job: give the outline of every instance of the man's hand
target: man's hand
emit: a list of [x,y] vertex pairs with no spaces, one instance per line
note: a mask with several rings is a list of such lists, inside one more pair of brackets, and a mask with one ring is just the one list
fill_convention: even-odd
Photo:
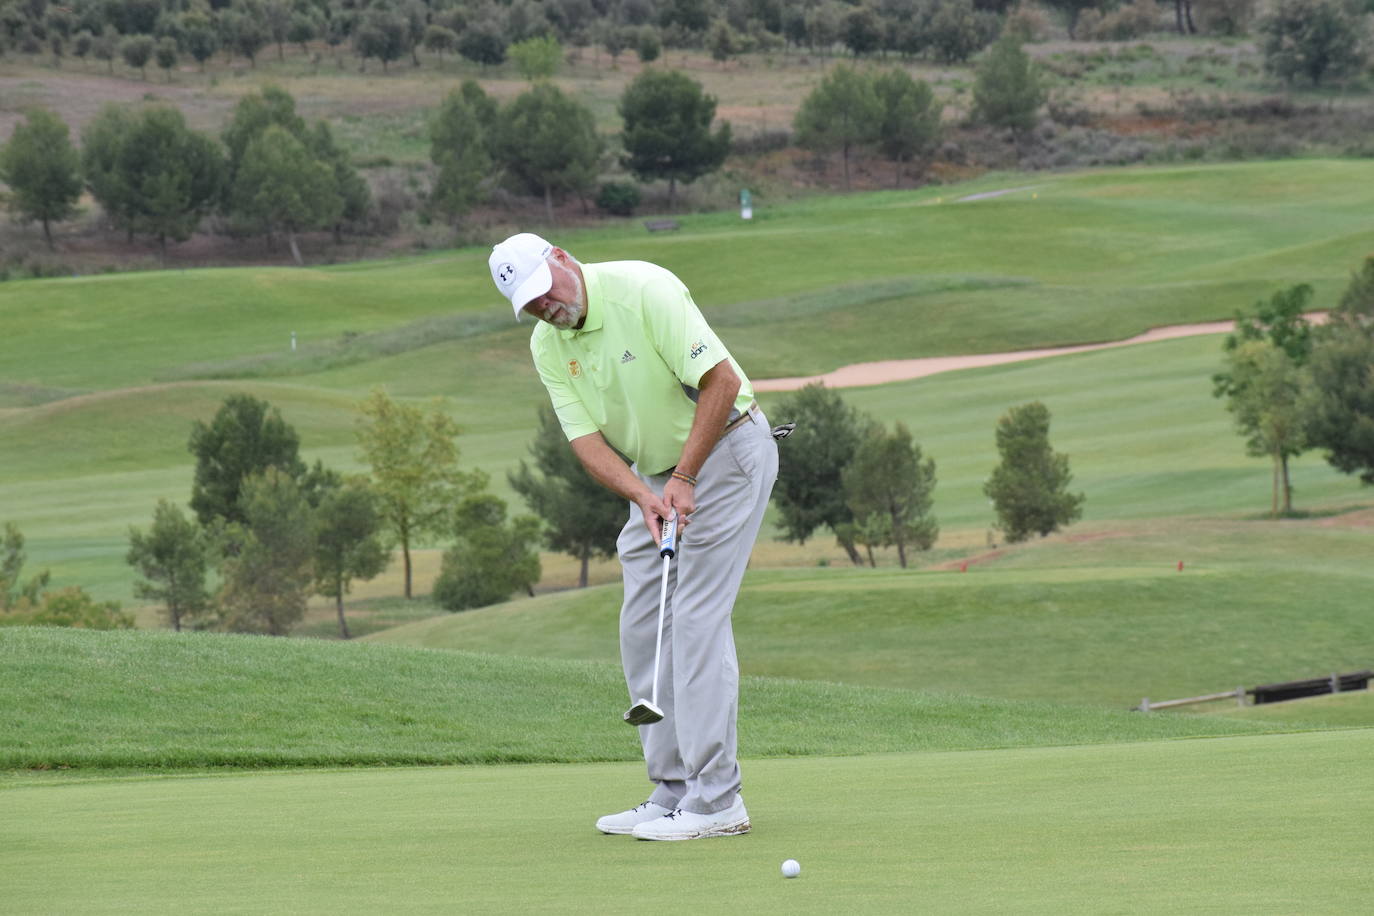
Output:
[[679,532],[687,525],[689,513],[695,510],[693,488],[684,481],[670,479],[662,497],[649,489],[609,447],[599,432],[572,440],[570,444],[573,451],[589,474],[607,488],[638,505],[642,513],[645,525],[651,533],[656,544],[660,542],[662,523],[676,511],[679,519]]
[[679,518],[679,529],[684,528],[690,521],[690,516],[695,510],[695,489],[693,485],[676,477],[671,477],[665,487],[662,500],[670,510],[676,510]]
[[[661,546],[662,527],[665,520],[672,516],[674,510],[665,499],[658,496],[647,490],[645,494],[636,499],[643,516],[644,522],[654,540],[655,544]],[[685,516],[679,508],[678,513],[678,526],[680,532],[687,522]]]

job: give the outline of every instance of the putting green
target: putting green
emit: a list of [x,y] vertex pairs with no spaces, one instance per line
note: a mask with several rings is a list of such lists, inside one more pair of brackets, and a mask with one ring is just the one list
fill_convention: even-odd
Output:
[[[1369,886],[1365,832],[1374,815],[1368,760],[1374,751],[1374,729],[1091,747],[745,761],[746,795],[756,828],[748,837],[661,845],[599,835],[590,827],[595,815],[638,800],[644,785],[639,765],[616,764],[262,773],[228,776],[75,780],[62,774],[16,777],[0,793],[0,878],[8,912],[272,913],[276,912],[633,913],[676,907],[704,913],[1206,913],[1337,913],[1367,905]],[[778,868],[786,857],[801,861],[801,878],[785,881]]]

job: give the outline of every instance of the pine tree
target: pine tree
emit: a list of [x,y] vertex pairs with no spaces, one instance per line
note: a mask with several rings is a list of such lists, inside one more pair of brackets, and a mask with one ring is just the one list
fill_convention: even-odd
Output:
[[222,626],[229,631],[284,636],[303,618],[312,583],[315,542],[311,508],[293,477],[273,467],[244,481],[241,503],[244,521],[229,534],[237,547],[221,564],[222,585],[218,598]]
[[621,163],[641,181],[666,179],[669,183],[669,210],[674,209],[677,182],[689,183],[720,168],[729,152],[731,135],[729,123],[721,124],[713,133],[711,128],[716,113],[716,99],[702,92],[701,85],[680,72],[646,69],[624,90],[618,108],[624,122],[622,140],[626,153]]
[[430,128],[431,143],[430,156],[438,171],[429,201],[430,207],[455,222],[470,210],[481,197],[484,181],[491,167],[486,130],[478,109],[468,101],[463,89],[455,89],[444,98]]
[[313,156],[304,144],[285,129],[274,125],[249,144],[240,163],[231,192],[231,204],[235,213],[269,233],[282,232],[286,234],[293,258],[298,265],[304,264],[297,241],[298,232],[334,226],[343,213],[343,200],[337,191],[333,169]]
[[1011,543],[1024,540],[1037,533],[1044,536],[1081,518],[1084,495],[1068,493],[1067,487],[1072,478],[1067,455],[1053,453],[1049,442],[1050,412],[1041,402],[1034,402],[1011,409],[998,420],[995,439],[1001,460],[984,486],[984,493],[992,501],[999,520],[998,525]]
[[517,471],[508,473],[508,482],[543,523],[545,544],[550,548],[573,556],[580,564],[579,587],[587,587],[590,560],[594,557],[610,558],[615,555],[617,537],[626,520],[626,502],[590,477],[572,451],[552,409],[543,405],[539,411],[539,429],[529,447],[533,469],[522,459]]
[[499,161],[526,190],[543,195],[549,222],[554,222],[554,195],[563,192],[584,193],[591,188],[596,177],[602,146],[591,111],[550,83],[540,83],[516,98],[503,111],[497,145]]
[[922,451],[905,425],[897,423],[892,434],[877,426],[864,438],[842,476],[845,497],[856,521],[856,532],[867,546],[892,544],[897,547],[900,566],[907,567],[909,548],[922,551],[930,549],[938,536],[938,524],[931,514],[936,477],[934,459],[923,459]]
[[1037,114],[1047,97],[1036,67],[1022,48],[1019,38],[1013,34],[1008,34],[996,42],[977,66],[973,93],[975,118],[995,127],[1009,128],[1017,133],[1025,133],[1035,125]]
[[821,153],[839,149],[842,156],[845,189],[850,187],[850,156],[855,148],[877,141],[882,112],[882,105],[870,77],[842,63],[832,69],[802,102],[794,121],[798,142],[802,147]]
[[141,600],[158,602],[163,605],[168,623],[179,632],[185,623],[193,621],[207,610],[209,597],[206,588],[208,557],[205,531],[183,515],[178,507],[164,499],[157,503],[152,524],[146,533],[132,526],[129,533],[130,546],[125,560],[137,569],[143,578],[134,582],[134,595]]
[[854,515],[845,499],[842,476],[875,422],[846,403],[838,393],[815,383],[786,396],[779,404],[777,414],[797,422],[796,428],[779,452],[779,473],[773,496],[779,515],[778,523],[785,540],[804,543],[821,526],[829,527],[855,566],[862,563],[853,534]]
[[9,142],[0,148],[0,177],[11,189],[9,210],[23,222],[37,221],[42,224],[45,239],[50,250],[55,247],[50,224],[69,218],[76,212],[76,203],[81,195],[80,157],[70,143],[68,127],[54,112],[36,107],[28,112],[24,122],[16,126]]
[[282,418],[280,412],[265,402],[243,393],[227,397],[210,423],[195,422],[187,447],[196,459],[190,505],[202,525],[209,525],[217,518],[231,523],[245,521],[240,499],[244,479],[276,467],[297,479],[306,472],[299,456],[299,436]]
[[369,580],[384,571],[389,563],[389,555],[381,539],[383,523],[376,496],[364,481],[356,481],[329,488],[322,496],[314,511],[315,550],[313,567],[316,593],[334,598],[341,638],[350,639],[345,611],[344,600],[354,579]]

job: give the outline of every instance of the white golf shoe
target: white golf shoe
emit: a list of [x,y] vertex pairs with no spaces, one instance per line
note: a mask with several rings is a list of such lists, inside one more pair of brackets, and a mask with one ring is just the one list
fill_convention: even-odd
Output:
[[750,822],[742,799],[738,798],[729,809],[711,814],[698,814],[678,809],[653,820],[646,821],[633,828],[633,835],[636,839],[670,841],[741,835],[750,831]]
[[596,823],[596,829],[607,834],[626,835],[631,834],[636,826],[647,821],[656,820],[670,813],[672,809],[647,801],[632,809],[602,817]]

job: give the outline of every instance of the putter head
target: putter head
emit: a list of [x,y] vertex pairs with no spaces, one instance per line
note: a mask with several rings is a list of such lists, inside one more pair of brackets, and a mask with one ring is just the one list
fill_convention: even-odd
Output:
[[664,718],[663,712],[654,704],[647,699],[640,698],[623,716],[625,722],[633,726],[646,725],[656,723]]

